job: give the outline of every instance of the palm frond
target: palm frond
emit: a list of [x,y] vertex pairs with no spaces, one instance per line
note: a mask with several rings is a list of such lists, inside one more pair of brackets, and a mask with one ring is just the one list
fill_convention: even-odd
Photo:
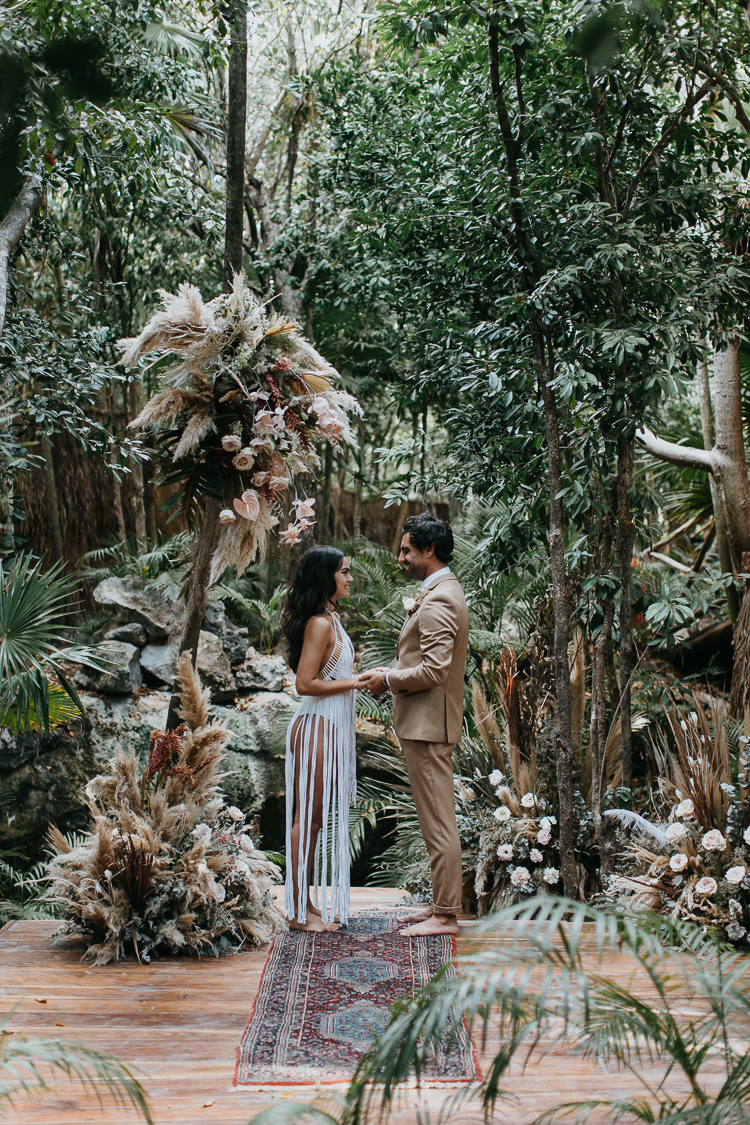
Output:
[[0,1099],[14,1105],[19,1094],[29,1095],[50,1090],[48,1071],[61,1071],[69,1079],[76,1080],[95,1094],[100,1105],[103,1105],[103,1090],[118,1105],[132,1108],[150,1125],[152,1120],[144,1090],[126,1066],[112,1057],[92,1049],[55,1039],[26,1039],[4,1034],[10,1015],[0,1023]]

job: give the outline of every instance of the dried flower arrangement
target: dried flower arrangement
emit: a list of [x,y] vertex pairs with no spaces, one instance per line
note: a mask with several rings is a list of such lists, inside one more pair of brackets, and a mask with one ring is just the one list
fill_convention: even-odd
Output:
[[478,912],[483,915],[524,897],[560,889],[559,850],[555,835],[556,817],[549,812],[546,799],[541,794],[534,743],[524,736],[518,688],[518,671],[515,653],[509,649],[502,652],[495,662],[505,721],[503,735],[479,685],[475,685],[473,695],[475,725],[497,767],[487,776],[494,797],[484,809],[476,866],[475,886]]
[[272,885],[280,881],[280,872],[255,846],[240,809],[227,807],[218,789],[217,766],[229,732],[208,720],[208,698],[186,652],[180,659],[178,679],[182,725],[176,730],[151,732],[149,763],[142,771],[133,751],[117,754],[109,774],[97,776],[85,787],[93,825],[83,845],[72,847],[57,829],[51,830],[50,841],[55,853],[47,867],[48,895],[57,904],[65,920],[60,933],[81,932],[88,938],[87,959],[100,966],[133,953],[140,960],[184,950],[220,954],[246,943],[264,944],[285,924],[273,901]]
[[[282,501],[296,474],[313,471],[320,463],[314,443],[356,443],[347,415],[363,413],[357,400],[332,386],[338,372],[299,334],[299,326],[261,304],[245,285],[243,275],[235,275],[233,290],[204,303],[197,287],[183,283],[175,295],[161,291],[162,305],[137,338],[121,340],[122,362],[129,369],[148,356],[177,356],[177,362],[159,375],[160,389],[130,426],[136,430],[157,432],[152,454],[162,467],[162,483],[180,485],[174,499],[190,517],[198,495],[221,498],[225,506],[217,516],[220,526],[208,584],[214,584],[228,564],[235,564],[238,574],[265,549],[269,534],[284,510]],[[287,508],[295,514],[280,539],[293,544],[314,521],[314,500],[297,497]]]
[[676,710],[667,715],[675,748],[657,754],[661,775],[659,788],[664,821],[655,824],[634,813],[614,809],[609,813],[622,829],[629,829],[634,837],[625,848],[626,873],[609,877],[605,897],[621,902],[633,901],[670,916],[719,927],[726,939],[736,944],[747,944],[750,927],[750,808],[748,778],[750,767],[750,713],[746,715],[743,732],[725,718],[718,700],[711,700],[710,719],[697,696],[693,697],[693,710],[687,713]]

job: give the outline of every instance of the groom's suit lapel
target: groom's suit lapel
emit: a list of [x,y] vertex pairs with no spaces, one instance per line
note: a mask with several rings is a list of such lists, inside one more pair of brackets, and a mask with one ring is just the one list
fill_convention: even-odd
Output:
[[451,572],[437,579],[421,592],[422,596],[415,610],[405,618],[400,631],[398,640],[399,646],[409,625],[414,622],[417,617],[424,602],[431,592],[437,588],[441,583],[455,577]]

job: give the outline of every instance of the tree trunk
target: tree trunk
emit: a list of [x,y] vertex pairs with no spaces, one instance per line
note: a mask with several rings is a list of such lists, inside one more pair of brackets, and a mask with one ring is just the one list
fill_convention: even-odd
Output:
[[224,269],[224,288],[226,292],[231,291],[234,273],[240,273],[242,261],[243,210],[247,83],[247,9],[246,0],[233,0],[226,12],[226,17],[231,27],[231,53],[228,76],[226,191],[226,211]]
[[539,313],[535,310],[532,314],[532,345],[535,370],[544,405],[546,431],[550,505],[549,544],[552,578],[554,625],[554,659],[556,694],[555,728],[556,764],[560,821],[560,853],[565,895],[572,898],[578,896],[578,882],[575,852],[576,820],[573,791],[573,755],[571,733],[570,688],[568,657],[569,622],[564,535],[564,514],[560,493],[562,489],[562,465],[559,437],[559,426],[555,396],[551,385],[554,378],[553,362],[548,362],[546,342]]
[[724,351],[716,351],[714,358],[714,409],[716,437],[714,447],[717,463],[717,476],[722,498],[733,571],[740,571],[742,553],[750,550],[750,485],[745,457],[741,392],[740,341],[734,338]]
[[63,543],[61,529],[58,491],[56,482],[53,449],[47,437],[43,435],[40,439],[41,450],[44,460],[44,471],[47,506],[50,525],[53,558],[58,561],[63,559]]
[[729,570],[738,572],[743,552],[750,550],[750,484],[745,457],[742,418],[739,341],[734,338],[723,352],[717,351],[714,357],[714,372],[715,440],[712,449],[700,449],[679,445],[659,438],[643,427],[636,436],[647,450],[661,460],[710,472],[716,483],[721,502],[715,510],[723,517],[729,554]]
[[619,628],[620,634],[619,657],[619,700],[613,702],[613,712],[619,708],[621,740],[622,785],[631,790],[633,785],[631,679],[633,665],[632,650],[632,556],[635,533],[635,527],[630,508],[630,488],[632,483],[633,461],[633,441],[619,440],[618,445],[618,457],[616,481],[617,525],[617,541],[616,554],[620,588]]
[[[716,479],[712,472],[709,476],[709,482],[718,555],[722,572],[727,573],[733,569],[721,495]],[[697,379],[704,449],[709,451],[713,449],[715,439],[707,362],[703,360],[697,366]],[[735,587],[729,586],[726,593],[728,611],[733,622],[737,621],[739,610],[739,601]]]
[[[133,506],[135,533],[139,551],[144,551],[147,546],[147,531],[143,465],[137,458],[131,458],[131,477],[133,492],[132,502]],[[126,398],[128,421],[135,418],[140,412],[140,404],[139,383],[134,380],[129,384]]]
[[25,178],[21,190],[5,216],[0,223],[0,338],[3,332],[6,313],[9,272],[11,258],[27,226],[41,203],[42,195],[42,183],[37,175],[30,175]]

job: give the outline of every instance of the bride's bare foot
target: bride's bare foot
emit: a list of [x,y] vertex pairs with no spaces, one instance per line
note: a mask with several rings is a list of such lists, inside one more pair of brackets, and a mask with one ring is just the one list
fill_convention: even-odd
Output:
[[426,920],[433,915],[433,905],[425,905],[425,906],[405,915],[399,917],[399,922],[412,923],[418,923]]
[[405,936],[423,936],[458,933],[459,928],[457,918],[453,915],[442,915],[433,913],[430,917],[416,924],[409,926],[399,932]]
[[323,922],[321,917],[314,915],[309,915],[303,924],[295,919],[288,920],[288,925],[290,930],[309,932],[334,932],[340,928],[336,923],[330,922]]

